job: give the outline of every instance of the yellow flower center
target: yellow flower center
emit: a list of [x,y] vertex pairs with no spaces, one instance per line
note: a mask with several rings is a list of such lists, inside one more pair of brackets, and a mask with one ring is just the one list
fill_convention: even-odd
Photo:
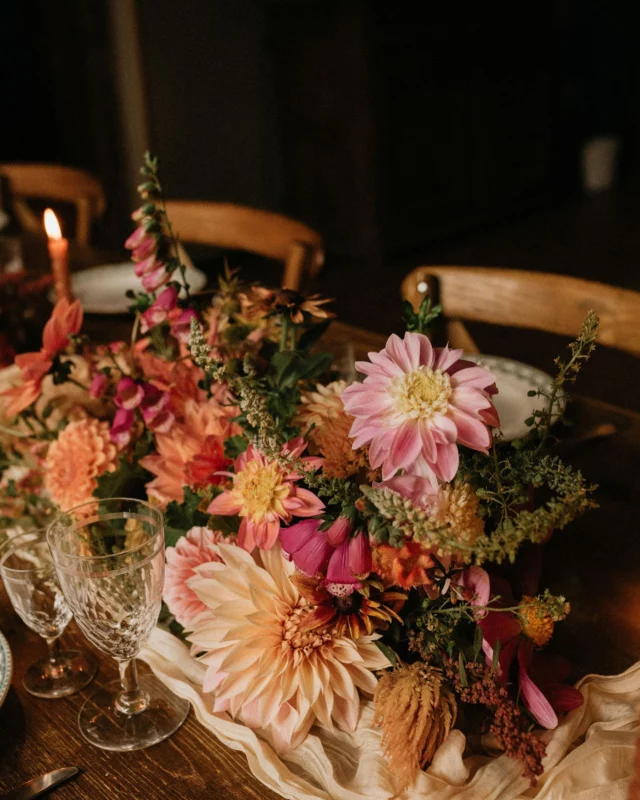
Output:
[[264,518],[269,511],[274,512],[283,518],[288,514],[281,503],[290,493],[290,486],[283,478],[283,474],[276,463],[263,465],[256,461],[251,461],[246,466],[235,478],[233,490],[233,494],[241,507],[240,516],[247,517],[257,520]]
[[523,632],[525,636],[533,641],[537,646],[542,647],[551,639],[554,628],[554,622],[550,615],[540,609],[539,604],[536,598],[524,595],[521,601],[521,607],[519,613]]
[[427,419],[436,414],[442,414],[446,412],[449,406],[449,398],[452,391],[448,374],[423,366],[394,380],[390,386],[389,391],[394,401],[396,412],[414,419]]

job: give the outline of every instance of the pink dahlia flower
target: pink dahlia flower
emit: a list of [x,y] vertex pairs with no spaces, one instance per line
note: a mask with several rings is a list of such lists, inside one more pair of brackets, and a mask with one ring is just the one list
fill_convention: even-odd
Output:
[[179,624],[188,628],[193,621],[206,607],[186,582],[196,574],[196,568],[203,564],[221,561],[217,547],[220,542],[235,544],[235,537],[226,537],[205,527],[191,527],[187,534],[178,540],[175,547],[167,547],[166,552],[166,566],[163,599]]
[[[312,491],[297,486],[296,482],[303,477],[300,473],[286,469],[276,461],[270,461],[251,445],[235,460],[235,473],[227,474],[233,481],[232,487],[214,499],[208,509],[208,514],[239,515],[243,518],[238,533],[238,544],[250,553],[256,546],[264,550],[272,548],[278,538],[281,522],[289,523],[293,517],[313,517],[324,511],[324,505]],[[284,445],[282,452],[297,459],[307,446],[301,436]],[[317,469],[322,463],[322,458],[306,457],[302,459],[309,470]]]
[[463,350],[433,348],[427,336],[416,333],[406,333],[403,340],[394,334],[388,340],[384,349],[378,353],[369,353],[369,362],[356,362],[356,369],[366,375],[365,381],[348,386],[342,394],[345,410],[356,418],[350,430],[354,449],[370,444],[369,457],[372,468],[382,467],[384,481],[390,478],[400,469],[432,480],[451,481],[457,473],[459,458],[457,443],[486,453],[491,443],[490,426],[499,426],[499,418],[490,396],[496,392],[495,379],[488,370],[461,358]]

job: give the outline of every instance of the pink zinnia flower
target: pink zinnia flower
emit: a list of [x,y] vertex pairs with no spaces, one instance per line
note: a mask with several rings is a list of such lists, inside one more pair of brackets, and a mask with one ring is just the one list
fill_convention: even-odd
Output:
[[152,305],[142,314],[141,329],[142,334],[147,333],[149,329],[165,321],[170,311],[176,306],[178,295],[178,291],[174,285],[170,285],[160,294]]
[[[238,533],[238,544],[250,553],[256,546],[264,550],[271,549],[277,540],[282,522],[289,523],[293,517],[313,517],[324,511],[324,504],[310,491],[295,484],[304,476],[297,472],[287,470],[276,461],[270,461],[250,444],[248,449],[235,460],[235,474],[228,473],[233,482],[232,487],[214,499],[208,509],[208,514],[239,515],[243,518]],[[281,452],[297,459],[307,446],[301,436],[286,443]],[[322,458],[304,457],[303,461],[309,470],[317,469],[322,464]]]
[[356,363],[356,369],[367,376],[364,381],[347,387],[342,394],[345,410],[356,418],[350,430],[354,450],[370,443],[369,457],[372,468],[382,467],[383,479],[389,479],[400,469],[433,480],[451,481],[457,473],[459,458],[457,443],[486,453],[491,444],[491,435],[488,425],[497,426],[499,422],[496,410],[490,398],[496,392],[495,379],[487,369],[462,359],[462,350],[451,350],[447,347],[434,349],[427,337],[417,333],[406,333],[403,340],[392,334],[382,352],[369,354],[370,361]]
[[177,541],[176,547],[166,547],[166,565],[163,598],[170,611],[175,617],[178,623],[184,627],[189,627],[195,618],[207,608],[186,582],[196,574],[196,568],[203,564],[221,561],[216,545],[221,542],[235,544],[235,537],[226,537],[205,527],[191,527],[186,534]]

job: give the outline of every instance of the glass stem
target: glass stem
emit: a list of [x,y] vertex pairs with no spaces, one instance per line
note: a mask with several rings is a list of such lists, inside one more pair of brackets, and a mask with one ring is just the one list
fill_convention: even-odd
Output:
[[60,645],[59,638],[57,635],[56,637],[46,638],[46,641],[48,649],[48,659],[51,664],[55,664],[58,660],[60,653]]
[[117,696],[115,702],[116,709],[122,713],[129,715],[134,715],[143,711],[147,708],[149,701],[148,695],[140,688],[137,671],[136,659],[132,658],[118,661],[122,691]]

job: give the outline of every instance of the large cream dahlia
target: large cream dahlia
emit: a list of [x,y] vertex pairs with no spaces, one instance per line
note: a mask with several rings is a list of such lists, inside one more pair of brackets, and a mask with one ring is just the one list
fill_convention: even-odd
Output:
[[220,543],[217,547],[222,562],[204,564],[196,568],[196,575],[187,582],[207,608],[192,624],[193,630],[188,639],[207,667],[203,690],[215,692],[215,710],[228,712],[248,726],[264,730],[280,753],[295,748],[304,738],[315,721],[332,730],[333,723],[345,730],[354,730],[359,716],[359,689],[366,695],[373,695],[377,682],[371,671],[391,666],[374,642],[378,635],[362,636],[356,641],[339,635],[330,627],[303,632],[300,625],[313,608],[300,594],[290,579],[295,567],[283,558],[280,547],[258,552],[254,557],[239,547]]

